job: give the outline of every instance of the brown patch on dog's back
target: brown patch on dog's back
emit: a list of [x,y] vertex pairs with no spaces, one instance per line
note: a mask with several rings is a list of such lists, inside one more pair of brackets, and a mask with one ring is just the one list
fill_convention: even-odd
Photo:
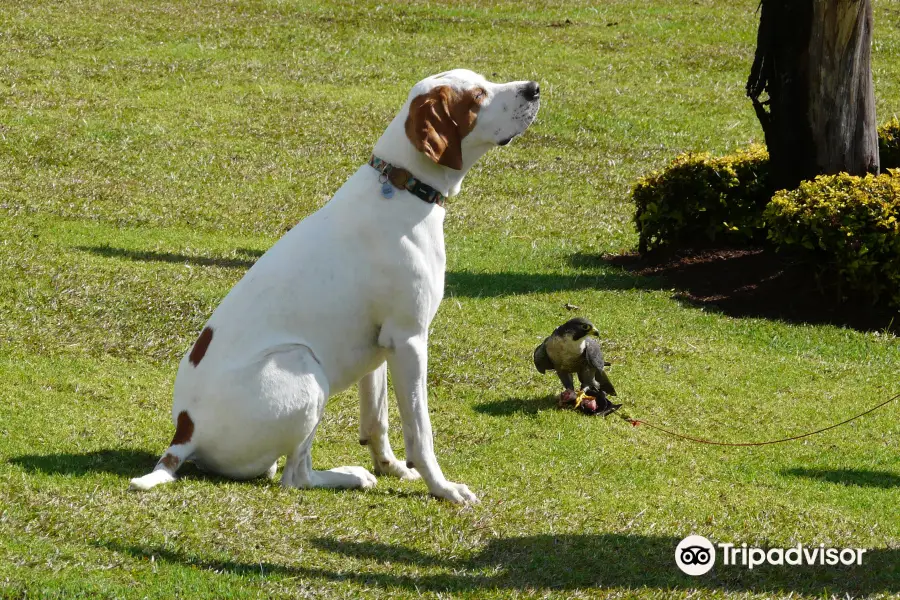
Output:
[[194,424],[187,411],[181,411],[177,417],[176,430],[170,445],[172,446],[184,444],[192,440],[194,429]]
[[189,360],[194,367],[197,367],[204,356],[213,337],[213,329],[208,326],[203,329],[192,349],[189,356]]

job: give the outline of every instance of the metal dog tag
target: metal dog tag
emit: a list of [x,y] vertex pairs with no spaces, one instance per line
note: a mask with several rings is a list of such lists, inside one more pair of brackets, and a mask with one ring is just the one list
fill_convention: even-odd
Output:
[[393,197],[394,193],[394,188],[390,182],[384,182],[382,185],[381,192],[384,198],[389,199]]

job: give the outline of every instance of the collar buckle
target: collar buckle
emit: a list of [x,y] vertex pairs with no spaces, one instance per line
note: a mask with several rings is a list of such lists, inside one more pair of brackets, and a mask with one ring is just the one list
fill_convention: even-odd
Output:
[[368,163],[381,174],[379,178],[379,184],[388,182],[398,189],[406,190],[427,203],[443,207],[446,196],[416,178],[407,170],[390,164],[377,157],[373,154]]
[[397,189],[408,189],[409,180],[411,179],[410,173],[404,169],[395,167],[393,167],[388,174],[388,179]]

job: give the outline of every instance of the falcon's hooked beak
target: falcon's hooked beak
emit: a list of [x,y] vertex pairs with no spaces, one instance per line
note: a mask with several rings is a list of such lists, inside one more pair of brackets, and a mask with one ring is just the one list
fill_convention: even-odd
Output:
[[600,337],[600,334],[596,327],[592,327],[590,332],[588,334],[596,337]]

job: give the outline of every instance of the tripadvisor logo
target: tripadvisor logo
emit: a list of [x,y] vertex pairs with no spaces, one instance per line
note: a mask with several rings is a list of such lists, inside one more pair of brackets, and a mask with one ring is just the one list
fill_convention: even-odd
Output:
[[697,535],[690,535],[681,541],[676,548],[675,555],[676,563],[679,568],[688,575],[697,576],[707,573],[713,566],[715,562],[716,552],[714,546],[707,538]]
[[681,541],[675,549],[675,563],[684,573],[694,576],[705,574],[715,565],[717,554],[717,547],[720,552],[721,564],[728,566],[742,566],[751,569],[764,564],[797,566],[804,565],[823,565],[827,566],[846,565],[861,565],[866,549],[852,548],[826,548],[823,543],[818,546],[806,547],[802,543],[790,548],[776,548],[766,549],[750,547],[745,544],[719,543],[714,546],[707,538],[697,535],[690,535]]

